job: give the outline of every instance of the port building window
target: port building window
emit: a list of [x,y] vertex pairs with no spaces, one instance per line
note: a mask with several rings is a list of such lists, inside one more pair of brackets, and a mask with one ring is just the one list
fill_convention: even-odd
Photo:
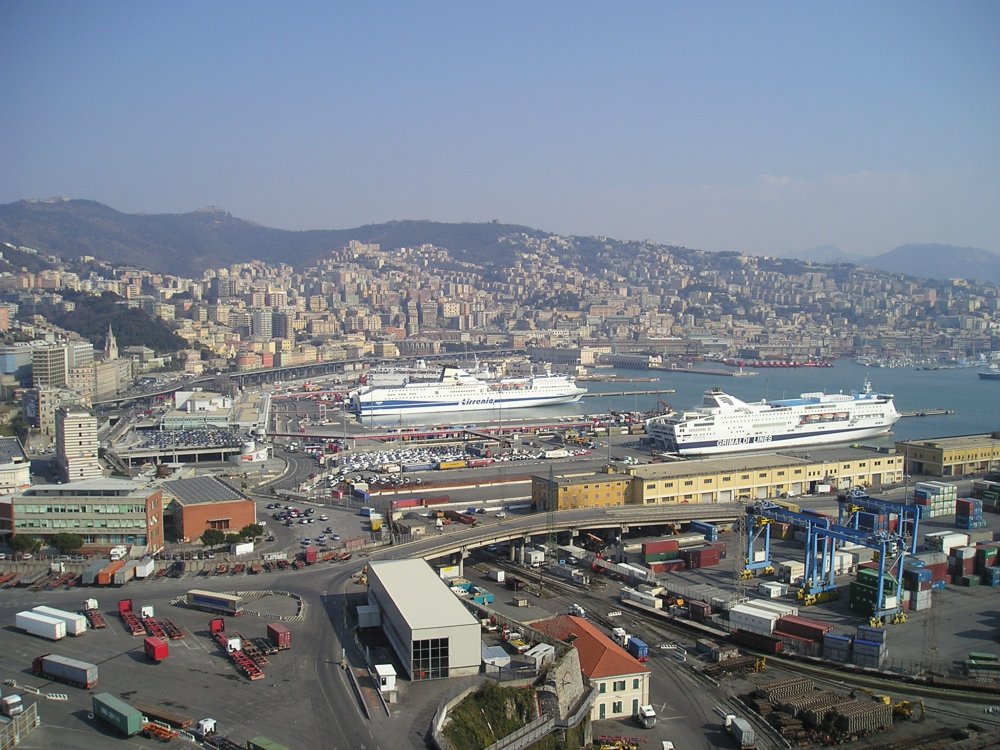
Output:
[[412,671],[414,678],[419,680],[445,678],[449,676],[449,638],[444,638],[414,641],[412,645]]
[[618,680],[613,682],[613,691],[618,692],[622,691],[626,689],[626,680]]
[[614,701],[612,705],[612,712],[616,714],[621,714],[623,710],[623,701]]

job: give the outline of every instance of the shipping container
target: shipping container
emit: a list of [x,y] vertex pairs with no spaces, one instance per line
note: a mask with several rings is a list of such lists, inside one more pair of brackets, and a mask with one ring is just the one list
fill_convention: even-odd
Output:
[[744,646],[760,651],[770,655],[775,655],[783,652],[783,645],[780,640],[769,636],[744,630],[739,629],[734,631],[730,635],[731,639],[738,644]]
[[159,663],[169,657],[169,646],[167,642],[158,637],[150,636],[144,639],[144,651],[147,658],[154,663]]
[[186,594],[186,602],[187,606],[212,612],[233,615],[237,615],[243,610],[243,600],[241,596],[197,590],[189,590]]
[[86,617],[77,613],[73,613],[45,606],[39,606],[32,609],[35,613],[61,620],[65,623],[66,635],[79,636],[86,632],[88,628]]
[[96,686],[98,682],[98,667],[93,664],[53,654],[46,654],[35,658],[32,663],[32,672],[36,675],[84,689],[90,689]]
[[834,628],[830,625],[794,615],[780,617],[775,626],[775,632],[791,635],[815,641],[820,640]]
[[29,611],[17,612],[15,621],[16,627],[36,636],[46,638],[50,640],[58,640],[66,636],[66,623],[62,620]]
[[436,468],[439,470],[450,470],[466,468],[467,462],[464,460],[453,460],[451,461],[442,461],[438,462]]
[[130,560],[121,568],[114,573],[112,582],[116,585],[124,585],[135,577],[135,572],[138,565],[138,561]]
[[108,693],[100,693],[92,696],[92,710],[94,715],[110,725],[126,736],[133,736],[143,730],[143,716],[139,711],[123,701]]
[[155,569],[155,563],[154,559],[150,557],[151,558],[145,558],[137,563],[135,570],[135,578],[139,579],[143,579],[151,575]]
[[317,561],[317,547],[310,546],[305,549],[304,555],[304,559],[307,565],[314,565]]
[[262,737],[256,737],[246,741],[247,742],[246,746],[247,750],[290,750],[286,746],[266,738]]
[[108,559],[99,559],[90,564],[84,571],[81,576],[81,583],[84,585],[92,585],[96,584],[99,572],[109,565],[111,561]]
[[113,582],[115,573],[125,566],[126,562],[123,560],[117,560],[112,562],[97,573],[95,583],[98,585],[109,585]]
[[291,646],[291,634],[287,627],[279,623],[269,623],[267,626],[267,634],[270,641],[279,649],[289,649]]

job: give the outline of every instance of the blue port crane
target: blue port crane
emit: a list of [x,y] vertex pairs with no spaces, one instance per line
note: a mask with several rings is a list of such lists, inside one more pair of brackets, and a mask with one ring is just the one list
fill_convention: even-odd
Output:
[[[773,574],[774,570],[770,547],[770,525],[775,522],[792,524],[804,528],[808,531],[815,525],[827,527],[830,523],[829,518],[790,510],[768,501],[764,501],[747,507],[747,546],[741,578],[747,579],[759,575]],[[760,541],[762,550],[755,549]]]
[[[865,531],[834,524],[827,528],[814,527],[807,541],[805,571],[803,585],[798,594],[798,598],[806,606],[836,597],[835,566],[834,554],[838,542],[857,544],[876,551],[878,558],[877,596],[872,620],[881,622],[883,617],[888,617],[894,622],[905,622],[899,591],[904,561],[907,553],[904,542],[899,536],[883,531]],[[892,580],[896,588],[896,598],[891,604],[885,590],[887,579]]]
[[[792,511],[767,501],[747,507],[748,523],[747,548],[741,577],[749,578],[757,574],[773,572],[770,548],[770,525],[775,522],[793,524],[806,529],[805,562],[803,581],[796,597],[806,606],[835,598],[837,594],[834,553],[839,545],[848,543],[863,546],[877,552],[879,560],[878,596],[873,623],[888,615],[895,623],[904,620],[900,599],[892,606],[886,605],[885,583],[887,576],[898,585],[906,552],[903,538],[884,529],[867,531],[840,524],[834,524],[825,516]],[[756,545],[763,539],[763,554],[757,554]],[[873,501],[882,504],[888,510],[888,505],[882,501]],[[913,521],[915,528],[919,510]],[[876,507],[870,504],[864,507]]]
[[850,526],[856,529],[860,528],[863,514],[867,514],[871,519],[871,530],[890,533],[889,527],[893,518],[897,521],[896,534],[903,538],[909,537],[908,549],[910,554],[916,554],[919,535],[919,523],[921,515],[921,506],[903,504],[872,497],[859,488],[855,488],[838,497],[838,524],[842,526]]

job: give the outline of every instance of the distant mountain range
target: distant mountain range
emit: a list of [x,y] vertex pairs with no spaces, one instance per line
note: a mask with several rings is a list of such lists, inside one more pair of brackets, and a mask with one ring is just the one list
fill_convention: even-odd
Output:
[[233,216],[224,210],[213,208],[182,214],[125,214],[100,203],[87,200],[56,199],[41,201],[20,201],[0,206],[0,240],[70,260],[87,255],[113,263],[180,275],[200,277],[203,270],[253,260],[302,266],[354,240],[382,245],[389,248],[430,244],[463,251],[467,260],[502,263],[512,255],[514,249],[499,242],[500,237],[519,232],[539,237],[548,233],[526,227],[496,223],[442,223],[426,221],[397,221],[340,230],[290,231],[265,227]]
[[[181,214],[127,214],[90,200],[51,199],[42,201],[26,200],[0,205],[0,240],[73,261],[88,255],[114,264],[133,266],[159,272],[198,277],[206,269],[255,260],[304,266],[353,240],[395,248],[431,244],[449,249],[457,258],[486,265],[506,265],[513,259],[514,247],[500,239],[515,232],[538,238],[550,234],[530,227],[497,223],[444,223],[428,221],[397,221],[362,226],[351,229],[292,231],[270,228],[232,216],[224,210],[213,208]],[[880,256],[865,258],[850,255],[830,245],[781,256],[823,264],[851,263],[889,272],[938,279],[960,278],[1000,284],[1000,254],[986,250],[935,244],[902,245]],[[6,268],[34,265],[10,252]],[[593,243],[580,242],[580,248],[586,250]]]
[[978,248],[962,247],[945,244],[928,243],[901,245],[881,255],[869,257],[849,254],[834,246],[827,245],[795,253],[785,253],[781,256],[810,262],[826,264],[849,263],[888,272],[933,279],[944,279],[961,278],[976,282],[1000,284],[1000,253]]

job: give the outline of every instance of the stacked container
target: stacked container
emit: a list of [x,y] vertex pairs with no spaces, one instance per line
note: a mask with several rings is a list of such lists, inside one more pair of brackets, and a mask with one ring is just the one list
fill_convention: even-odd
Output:
[[642,563],[647,564],[658,562],[671,561],[679,559],[679,542],[675,539],[664,539],[655,541],[642,543]]
[[850,636],[828,633],[823,636],[823,656],[827,659],[838,662],[846,662],[850,661],[852,640]]
[[721,553],[719,549],[711,546],[706,546],[682,550],[681,555],[684,560],[686,567],[690,569],[699,569],[709,567],[713,567],[719,564],[721,560]]
[[705,540],[709,542],[714,542],[718,541],[719,535],[718,528],[714,525],[709,523],[698,521],[691,521],[689,525],[689,530],[694,533],[698,533],[703,534]]
[[820,641],[832,630],[833,626],[813,620],[795,615],[787,615],[781,617],[775,625],[775,631],[814,641]]
[[964,498],[960,498],[956,500],[955,510],[956,516],[956,527],[963,530],[970,530],[986,527],[986,522],[983,516],[983,504],[981,499]]
[[964,533],[943,531],[930,533],[924,535],[924,546],[925,550],[930,551],[944,552],[946,555],[950,555],[952,549],[956,547],[967,546],[969,543],[969,535]]
[[761,609],[745,603],[731,608],[729,612],[730,624],[733,630],[739,630],[760,635],[770,636],[774,629],[775,624],[781,615],[773,610]]
[[[850,585],[850,606],[852,610],[866,616],[874,615],[877,604],[878,588],[878,571],[868,568],[859,568],[856,579]],[[887,609],[893,609],[898,602],[897,598],[896,583],[887,575],[884,579],[884,592],[883,607]]]
[[778,563],[776,570],[780,580],[793,585],[795,581],[803,577],[805,572],[805,567],[804,562],[792,561]]
[[949,568],[953,578],[953,583],[963,586],[977,586],[980,582],[979,576],[975,576],[976,554],[976,548],[971,546],[954,547],[949,558]]
[[853,644],[853,661],[856,665],[867,668],[880,669],[884,663],[887,657],[887,647],[884,641],[880,642],[868,641],[857,638]]
[[918,482],[915,486],[913,497],[913,503],[924,507],[921,513],[922,518],[945,516],[950,515],[954,510],[957,497],[957,487],[941,482]]

